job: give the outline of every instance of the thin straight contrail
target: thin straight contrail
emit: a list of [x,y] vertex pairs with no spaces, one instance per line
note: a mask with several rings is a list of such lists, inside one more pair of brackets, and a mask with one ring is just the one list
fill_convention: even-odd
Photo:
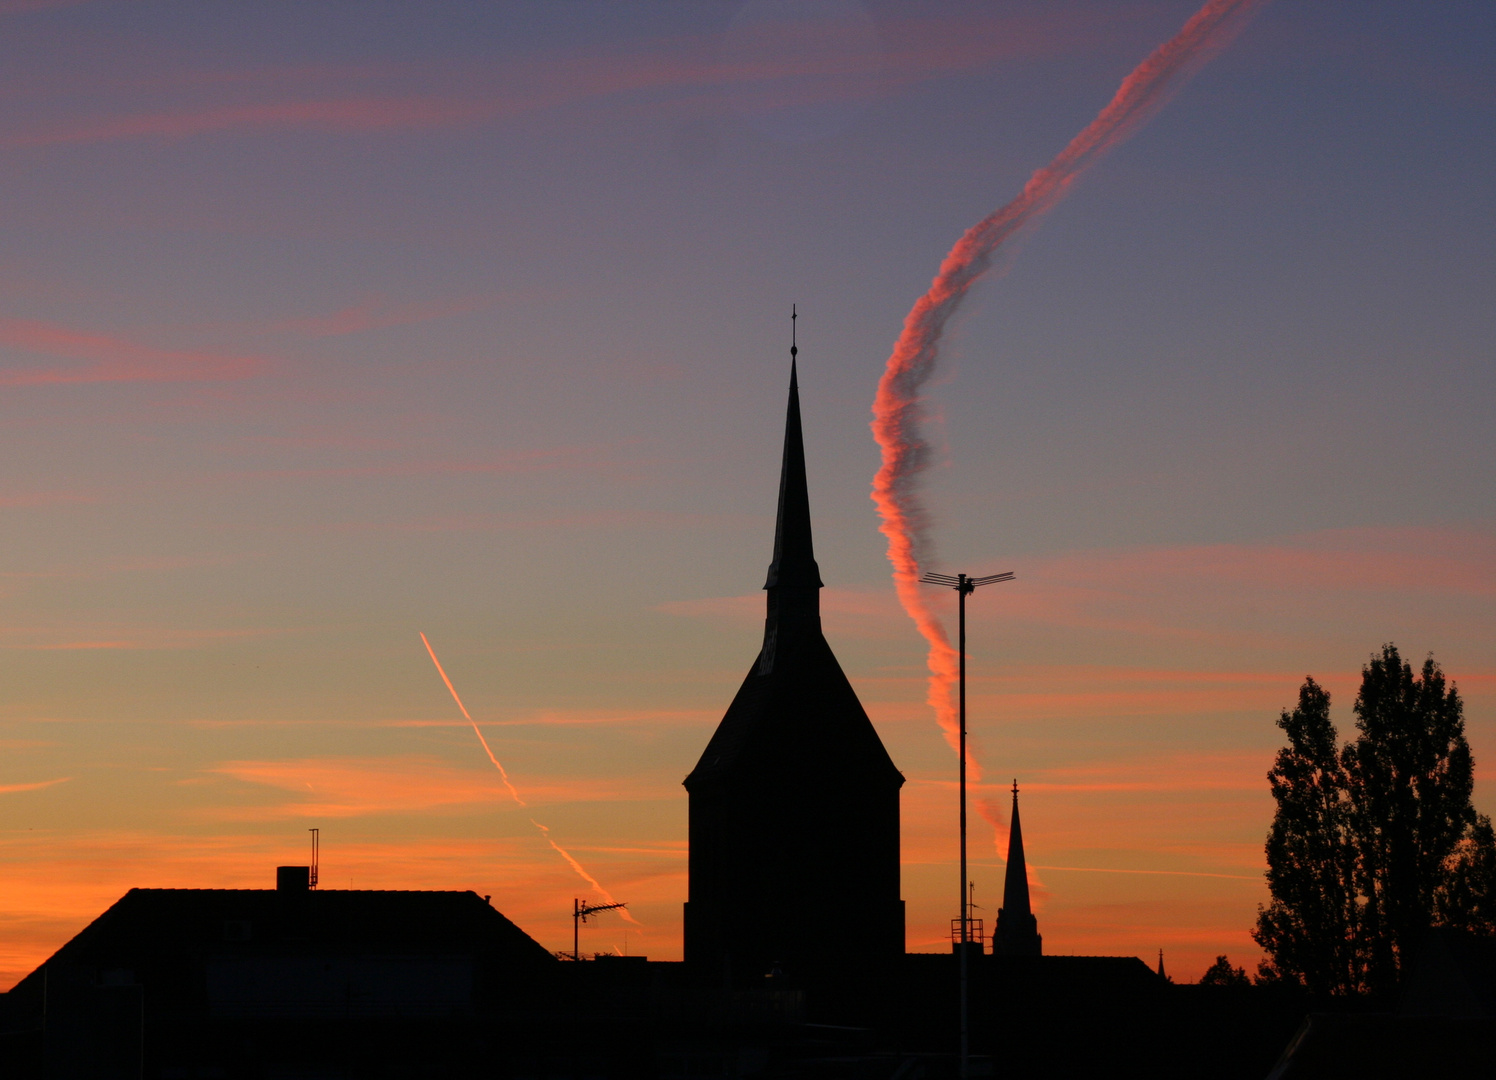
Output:
[[[478,726],[469,713],[423,632],[417,631],[440,676],[462,714],[469,722],[489,759],[498,771],[507,790],[518,805],[523,807],[527,805],[510,780],[506,771],[493,752]],[[527,820],[538,830],[542,837],[557,854],[609,904],[616,902],[612,894],[599,883],[572,855],[559,845],[551,835],[549,828],[527,815]],[[618,910],[624,919],[638,926],[642,926],[625,907]]]
[[[928,291],[913,304],[881,378],[873,407],[872,431],[883,456],[871,491],[887,541],[897,597],[928,643],[928,699],[952,749],[958,747],[958,727],[952,693],[958,670],[958,656],[944,628],[919,589],[920,566],[930,551],[928,514],[919,497],[918,478],[931,463],[932,450],[920,427],[925,415],[922,389],[936,369],[942,334],[972,285],[990,270],[1001,246],[1060,202],[1076,178],[1139,127],[1191,73],[1233,38],[1264,0],[1210,0],[1172,37],[1127,76],[1107,106],[1055,159],[1032,175],[1020,195],[969,229],[946,256]],[[975,780],[982,775],[968,745],[968,774]]]
[[506,788],[517,804],[524,808],[526,804],[512,784],[506,771],[492,751],[481,731],[473,720],[423,632],[417,631],[439,674],[464,717],[467,719],[491,762],[496,767]]

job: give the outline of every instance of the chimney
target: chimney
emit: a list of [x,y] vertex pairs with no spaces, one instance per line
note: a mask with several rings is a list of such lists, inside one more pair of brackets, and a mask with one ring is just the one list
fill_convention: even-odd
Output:
[[279,866],[276,870],[276,888],[279,893],[304,893],[309,890],[310,874],[310,867],[304,866]]

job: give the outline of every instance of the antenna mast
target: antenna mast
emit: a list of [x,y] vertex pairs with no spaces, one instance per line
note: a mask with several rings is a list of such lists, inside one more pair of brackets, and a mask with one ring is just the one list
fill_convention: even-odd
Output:
[[959,772],[960,930],[959,951],[960,1005],[960,1076],[965,1080],[969,1075],[968,956],[971,924],[969,902],[967,868],[967,779],[966,668],[966,598],[978,588],[986,585],[1013,580],[1016,576],[1012,571],[974,578],[962,573],[954,576],[927,572],[920,578],[920,582],[954,589],[958,594],[959,628],[959,748]]
[[574,944],[572,956],[573,961],[580,961],[579,944],[579,925],[587,921],[588,917],[604,911],[626,908],[627,903],[619,902],[601,905],[589,905],[574,897],[574,909],[573,913],[574,927]]
[[308,884],[310,889],[316,889],[318,884],[319,844],[320,828],[310,828],[312,848],[312,852]]

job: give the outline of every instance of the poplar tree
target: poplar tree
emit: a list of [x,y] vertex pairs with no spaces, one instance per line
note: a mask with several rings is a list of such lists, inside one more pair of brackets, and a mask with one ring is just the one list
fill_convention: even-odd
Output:
[[1445,879],[1436,898],[1436,910],[1440,924],[1486,936],[1496,936],[1496,835],[1489,816],[1477,815],[1475,823],[1448,860]]
[[1280,750],[1268,777],[1277,808],[1266,845],[1267,879],[1272,899],[1266,909],[1260,907],[1253,939],[1269,954],[1271,974],[1302,983],[1318,995],[1350,993],[1359,988],[1360,975],[1356,945],[1357,931],[1353,846],[1348,833],[1351,811],[1336,730],[1330,717],[1330,695],[1311,678],[1305,678],[1294,712],[1283,711],[1277,723],[1287,736],[1289,744]]
[[1319,995],[1393,991],[1428,927],[1442,925],[1486,933],[1496,932],[1496,838],[1489,819],[1476,814],[1472,804],[1473,762],[1464,730],[1462,701],[1430,655],[1417,675],[1390,643],[1364,667],[1355,706],[1357,737],[1342,749],[1329,714],[1330,696],[1310,678],[1301,687],[1298,707],[1277,721],[1289,738],[1268,775],[1277,807],[1266,848],[1271,903],[1259,909],[1253,937],[1268,955],[1260,976],[1297,982]]
[[1363,923],[1368,949],[1368,989],[1390,992],[1423,933],[1435,922],[1435,897],[1446,883],[1447,863],[1477,818],[1472,804],[1473,762],[1465,736],[1462,702],[1430,655],[1417,676],[1390,643],[1365,668],[1355,706],[1359,735],[1343,752],[1352,813],[1351,830],[1357,850],[1357,888],[1362,898]]

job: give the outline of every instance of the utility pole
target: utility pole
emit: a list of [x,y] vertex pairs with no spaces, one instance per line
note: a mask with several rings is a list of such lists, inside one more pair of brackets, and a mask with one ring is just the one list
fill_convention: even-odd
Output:
[[969,1077],[969,1008],[968,1004],[970,921],[967,868],[967,768],[966,675],[966,598],[978,588],[990,584],[1013,580],[1016,576],[1012,571],[978,578],[969,577],[963,573],[953,576],[928,572],[920,578],[921,582],[954,589],[958,594],[958,645],[959,667],[958,692],[959,742],[959,785],[960,938],[959,945],[960,1015],[960,1077],[964,1080]]

